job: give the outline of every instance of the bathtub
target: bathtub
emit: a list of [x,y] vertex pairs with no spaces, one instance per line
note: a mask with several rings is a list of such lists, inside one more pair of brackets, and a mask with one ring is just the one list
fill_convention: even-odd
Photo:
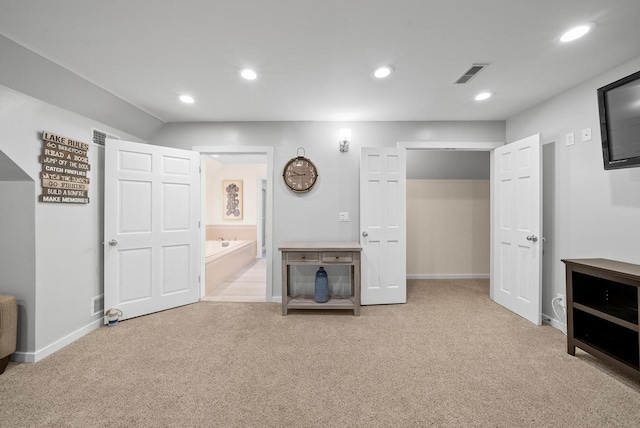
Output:
[[256,259],[257,243],[255,240],[237,240],[233,241],[224,241],[229,243],[228,247],[223,247],[221,241],[206,241],[205,254],[205,294],[209,294],[247,265]]

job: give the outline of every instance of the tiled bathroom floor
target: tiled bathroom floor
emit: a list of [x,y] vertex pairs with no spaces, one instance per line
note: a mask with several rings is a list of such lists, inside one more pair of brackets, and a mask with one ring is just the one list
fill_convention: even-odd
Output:
[[201,300],[206,301],[248,302],[266,302],[266,257],[262,257],[244,268],[217,288],[210,294],[204,296]]

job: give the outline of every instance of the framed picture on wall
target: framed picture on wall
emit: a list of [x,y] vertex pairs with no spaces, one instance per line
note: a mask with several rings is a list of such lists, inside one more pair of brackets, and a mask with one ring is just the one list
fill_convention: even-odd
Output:
[[223,205],[223,220],[241,220],[243,217],[243,180],[223,180],[222,183]]

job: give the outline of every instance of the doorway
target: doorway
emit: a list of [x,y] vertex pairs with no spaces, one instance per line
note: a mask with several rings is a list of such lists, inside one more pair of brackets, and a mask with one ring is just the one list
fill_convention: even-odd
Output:
[[407,157],[406,209],[407,221],[407,279],[489,279],[490,265],[489,255],[490,241],[490,153],[485,151],[418,150]]
[[[504,142],[398,142],[398,150],[418,152],[416,151],[451,152],[485,152],[489,153],[493,150],[504,145]],[[493,246],[490,245],[489,252],[490,264],[493,259]],[[493,160],[490,155],[489,167],[490,177],[493,166]],[[493,231],[493,218],[489,215],[489,228]],[[490,287],[489,294],[493,301],[493,287]],[[492,273],[490,269],[489,277],[491,282]]]
[[[272,246],[271,242],[272,218],[272,181],[273,147],[252,147],[200,146],[192,148],[201,154],[202,183],[201,206],[202,241],[201,300],[221,301],[268,302],[272,300]],[[236,205],[234,210],[228,211],[228,197]],[[233,194],[225,193],[231,185]]]
[[491,232],[490,259],[490,299],[539,326],[542,320],[541,302],[542,242],[535,244],[542,232],[541,203],[542,162],[540,136],[536,134],[508,144],[496,143],[398,143],[399,158],[406,159],[406,150],[491,150],[490,160],[491,206],[490,228]]

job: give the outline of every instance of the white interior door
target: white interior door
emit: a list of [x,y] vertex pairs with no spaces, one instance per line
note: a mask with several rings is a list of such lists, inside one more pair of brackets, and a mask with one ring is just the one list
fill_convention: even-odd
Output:
[[492,200],[493,234],[492,239],[493,253],[491,291],[495,302],[536,324],[541,325],[541,275],[542,253],[541,155],[539,134],[496,148],[493,153]]
[[361,152],[360,175],[360,218],[361,234],[360,241],[362,246],[361,305],[406,303],[406,247],[405,238],[406,216],[406,172],[405,151],[397,148],[376,148],[362,147]]
[[200,198],[199,153],[164,147],[108,139],[105,148],[105,282],[104,289],[105,309],[116,308],[121,310],[125,319],[147,314],[195,302],[199,299],[199,238]]

